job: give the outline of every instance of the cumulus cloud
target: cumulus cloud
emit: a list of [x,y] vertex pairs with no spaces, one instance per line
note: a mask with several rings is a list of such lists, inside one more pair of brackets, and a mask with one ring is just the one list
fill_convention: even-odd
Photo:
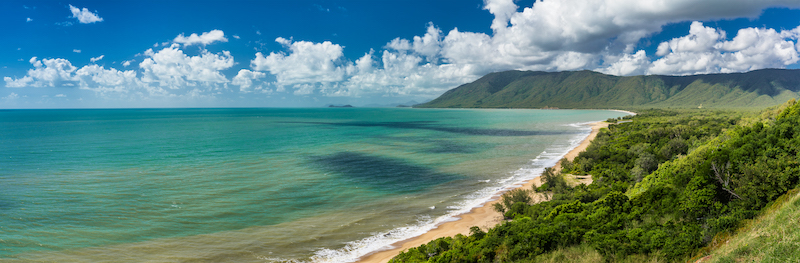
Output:
[[70,5],[69,6],[70,10],[72,14],[72,18],[76,18],[80,23],[85,24],[93,23],[98,22],[102,22],[104,19],[100,17],[97,14],[90,11],[86,8],[84,8],[80,9],[74,6]]
[[333,96],[358,96],[374,94],[393,96],[413,95],[434,96],[452,87],[472,80],[476,77],[469,66],[446,64],[439,65],[431,63],[423,63],[423,57],[418,55],[385,50],[377,60],[373,58],[373,54],[367,54],[358,60],[349,78],[335,89],[330,89],[326,95]]
[[134,63],[134,60],[125,60],[127,61],[123,61],[121,64],[124,66],[122,67],[126,67],[130,66],[133,61]]
[[492,14],[495,16],[495,17],[492,23],[491,28],[496,31],[501,30],[507,27],[510,19],[512,15],[516,13],[518,6],[512,2],[513,0],[485,0],[484,10],[488,10]]
[[[211,53],[206,50],[202,50],[200,55],[192,56],[183,53],[178,44],[174,44],[170,46],[157,51],[150,49],[144,52],[145,58],[139,65],[139,70],[120,70],[113,68],[106,68],[95,64],[91,64],[78,68],[69,61],[62,58],[48,59],[39,59],[34,57],[29,60],[33,67],[22,78],[3,77],[7,87],[12,88],[35,87],[53,87],[76,88],[93,91],[101,97],[134,98],[146,99],[159,97],[163,98],[206,99],[213,98],[230,81],[219,71],[231,68],[234,64],[233,58],[227,50],[220,53]],[[257,91],[268,92],[264,87],[256,87]],[[124,61],[123,66],[130,65],[132,61]],[[104,56],[99,56],[91,60],[95,62]],[[263,73],[256,73],[252,76],[263,76]]]
[[748,71],[766,68],[781,68],[798,62],[800,58],[796,47],[798,36],[795,32],[800,31],[800,27],[790,30],[779,32],[773,29],[759,28],[746,28],[740,29],[732,40],[726,40],[726,32],[705,26],[700,22],[695,21],[691,25],[688,35],[660,43],[656,55],[662,57],[653,62],[647,72],[651,74],[677,74],[681,75],[703,73],[724,73]]
[[75,72],[75,76],[79,81],[79,88],[95,91],[99,93],[105,93],[112,92],[127,93],[138,88],[143,88],[145,87],[142,82],[137,79],[137,75],[135,71],[131,70],[125,71],[120,71],[113,68],[108,69],[94,64],[85,66]]
[[29,17],[27,19],[26,17],[26,22],[30,22],[34,20]]
[[253,84],[253,80],[262,78],[266,76],[266,74],[262,72],[252,71],[245,69],[241,69],[233,79],[231,84],[240,86],[240,91],[246,93],[251,92],[250,88]]
[[260,52],[256,53],[255,59],[251,60],[251,68],[257,71],[267,71],[276,76],[278,85],[292,85],[304,83],[315,83],[336,82],[344,80],[345,69],[340,66],[343,58],[343,47],[332,43],[328,41],[321,43],[315,43],[304,41],[300,41],[294,42],[291,40],[283,38],[278,38],[275,40],[289,50],[289,54],[282,52],[272,52],[268,55],[264,55]]
[[414,52],[423,56],[427,59],[428,62],[437,63],[438,57],[441,51],[442,39],[441,35],[442,31],[429,22],[426,34],[421,37],[417,36],[413,37],[413,42],[412,47]]
[[221,30],[210,30],[212,31],[202,33],[201,35],[197,35],[196,33],[192,33],[190,36],[186,37],[182,34],[181,34],[174,39],[173,42],[182,44],[186,46],[196,44],[207,45],[217,41],[222,42],[226,42],[229,40],[224,36],[224,32]]
[[130,89],[142,87],[141,83],[136,77],[136,72],[132,70],[126,71],[121,71],[114,69],[106,69],[95,64],[84,66],[79,69],[73,65],[70,61],[62,58],[38,60],[35,56],[28,61],[35,67],[27,71],[27,75],[18,79],[13,79],[9,77],[3,77],[7,87],[13,88],[32,87],[70,87],[77,86],[82,89],[86,89],[98,91],[112,91],[126,92]]
[[55,59],[48,59],[38,60],[37,57],[32,57],[29,61],[35,68],[28,70],[27,75],[18,79],[13,79],[9,77],[4,77],[4,81],[6,82],[6,87],[17,88],[25,87],[29,86],[34,87],[54,87],[61,84],[70,82],[77,81],[73,73],[77,70],[68,60],[59,58]]
[[99,55],[101,56],[95,57],[90,58],[90,61],[93,63],[97,61],[102,60],[104,57],[104,55]]
[[72,51],[75,53],[81,53],[82,51],[78,49],[73,49]]
[[11,88],[19,88],[28,86],[28,85],[34,81],[32,77],[26,75],[26,76],[23,77],[18,79],[14,79],[10,77],[4,77],[4,81],[6,82],[6,87]]
[[[640,75],[644,74],[647,67],[649,66],[650,62],[644,50],[640,50],[633,54],[624,54],[620,57],[610,59],[614,62],[604,68],[599,68],[598,71],[608,74],[621,76],[634,75]],[[611,56],[607,56],[607,58],[611,58]]]
[[206,84],[217,83],[225,83],[229,81],[220,71],[230,68],[234,65],[234,61],[229,51],[216,54],[203,50],[201,54],[197,56],[191,56],[187,55],[179,48],[178,44],[174,44],[157,52],[149,49],[144,53],[147,58],[138,65],[143,71],[142,81],[148,83],[156,83],[163,87],[168,87],[172,89],[178,89],[190,86],[194,86],[201,82]]

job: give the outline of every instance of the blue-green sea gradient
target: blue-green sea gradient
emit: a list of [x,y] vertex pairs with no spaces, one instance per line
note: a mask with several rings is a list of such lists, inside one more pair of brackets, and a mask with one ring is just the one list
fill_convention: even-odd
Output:
[[579,124],[627,115],[621,112],[597,110],[496,110],[357,108],[267,109],[119,109],[97,110],[0,110],[0,260],[82,261],[86,262],[139,261],[193,261],[273,262],[290,261],[346,262],[422,232],[480,203],[497,191],[538,175],[543,167],[553,164],[589,132],[588,127]]

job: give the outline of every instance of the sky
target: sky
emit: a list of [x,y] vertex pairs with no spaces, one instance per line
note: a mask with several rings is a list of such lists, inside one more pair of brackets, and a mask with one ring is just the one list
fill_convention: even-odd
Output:
[[332,0],[136,1],[22,1],[8,0],[0,2],[0,78],[0,108],[159,108],[182,107],[320,107],[328,104],[375,105],[428,101],[450,89],[475,80],[488,73],[509,70],[562,71],[591,70],[612,75],[679,75],[742,72],[766,68],[800,68],[800,0],[470,0],[336,1]]

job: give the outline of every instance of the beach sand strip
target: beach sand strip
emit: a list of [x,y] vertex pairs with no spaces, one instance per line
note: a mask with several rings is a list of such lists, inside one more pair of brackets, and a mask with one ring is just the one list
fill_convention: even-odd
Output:
[[[470,227],[477,226],[485,230],[493,227],[504,220],[502,215],[493,209],[493,204],[498,202],[499,198],[502,193],[498,193],[488,202],[478,207],[474,208],[469,212],[458,216],[457,220],[444,223],[422,235],[405,240],[397,242],[391,245],[392,249],[374,252],[359,259],[358,263],[386,263],[401,252],[427,243],[433,240],[444,237],[454,236],[458,234],[469,235]],[[601,128],[607,127],[610,124],[602,121],[589,124],[592,129],[591,133],[575,148],[569,151],[564,157],[571,161],[587,148],[592,140],[596,137]],[[541,186],[541,180],[539,176],[533,179],[524,183],[521,187],[524,189],[532,189],[534,185]],[[534,202],[540,202],[545,200],[543,194],[536,194],[534,197]],[[561,168],[560,161],[553,167],[557,173]]]

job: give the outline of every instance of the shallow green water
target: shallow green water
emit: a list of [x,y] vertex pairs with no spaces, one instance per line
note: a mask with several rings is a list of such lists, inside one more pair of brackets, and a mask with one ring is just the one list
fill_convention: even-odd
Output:
[[571,110],[469,110],[322,108],[318,109],[164,109],[142,110],[22,110],[0,111],[0,258],[67,261],[182,261],[186,260],[254,262],[295,260],[326,262],[345,262],[394,242],[413,236],[480,203],[498,190],[538,175],[543,167],[550,165],[589,133],[588,127],[576,125],[626,115],[615,111]]

